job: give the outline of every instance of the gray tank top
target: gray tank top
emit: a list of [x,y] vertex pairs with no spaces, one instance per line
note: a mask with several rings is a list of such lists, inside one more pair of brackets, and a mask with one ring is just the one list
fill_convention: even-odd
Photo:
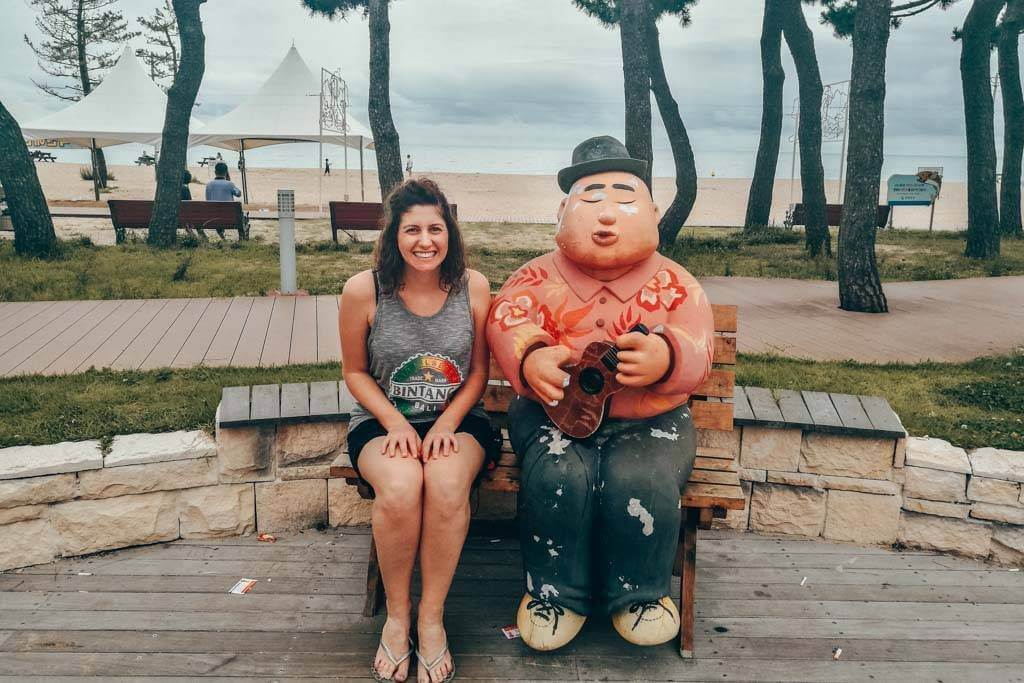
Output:
[[[467,275],[458,291],[451,291],[441,309],[432,316],[419,316],[409,311],[396,293],[390,296],[378,294],[375,316],[367,338],[368,369],[371,375],[391,402],[411,423],[437,419],[469,375],[474,337],[473,317],[469,299]],[[351,411],[349,425],[350,431],[374,416],[356,401]],[[486,417],[483,406],[479,403],[470,412]]]

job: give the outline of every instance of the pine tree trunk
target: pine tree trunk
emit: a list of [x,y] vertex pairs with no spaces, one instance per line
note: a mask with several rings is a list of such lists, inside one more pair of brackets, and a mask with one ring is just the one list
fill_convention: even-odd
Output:
[[1002,176],[1000,191],[1000,233],[1004,236],[1022,237],[1021,193],[1022,156],[1024,156],[1024,97],[1021,83],[1019,53],[1019,35],[1024,25],[1024,0],[1009,0],[999,33],[998,59],[1004,118],[1004,142]]
[[99,183],[100,187],[104,188],[108,188],[108,171],[104,153],[102,148],[96,148],[96,167],[93,171],[98,173]]
[[369,119],[374,141],[381,197],[386,198],[391,189],[403,181],[403,174],[399,136],[392,117],[389,91],[390,67],[389,44],[390,25],[388,11],[389,0],[368,0],[368,9],[370,53]]
[[844,210],[840,228],[837,260],[840,301],[840,308],[850,311],[871,312],[887,312],[887,302],[880,282],[875,255],[875,239],[879,190],[883,153],[886,53],[890,30],[891,0],[858,0],[854,25],[851,79],[847,183],[844,195]]
[[663,214],[659,226],[659,241],[662,249],[674,243],[691,211],[697,197],[697,175],[693,151],[685,125],[681,118],[677,102],[672,95],[665,73],[661,55],[658,28],[649,12],[646,17],[647,49],[651,79],[651,88],[655,96],[659,111],[668,136],[674,160],[676,192],[672,202]]
[[199,7],[206,0],[172,0],[179,28],[182,53],[179,69],[167,94],[167,106],[161,145],[161,152],[157,165],[157,184],[152,218],[147,241],[154,246],[166,247],[175,245],[179,218],[182,178],[185,169],[190,117],[205,70],[205,40]]
[[631,157],[648,161],[645,181],[653,193],[652,177],[653,153],[651,123],[651,78],[647,52],[644,27],[654,19],[647,19],[650,13],[649,0],[619,0],[620,15],[619,26],[622,54],[625,103],[625,145]]
[[821,154],[822,136],[822,120],[821,115],[823,88],[812,33],[807,24],[800,0],[784,0],[782,13],[784,36],[793,58],[799,82],[800,115],[798,128],[801,174],[802,202],[805,210],[805,248],[811,256],[825,255],[831,257],[831,241],[827,222],[824,174]]
[[36,171],[18,124],[5,107],[0,102],[0,182],[3,186],[10,210],[15,236],[15,250],[20,256],[43,258],[55,255],[57,251],[57,242],[52,221]]
[[962,27],[960,67],[965,111],[967,154],[968,235],[965,256],[990,259],[999,253],[999,223],[996,172],[997,166],[994,127],[994,113],[990,61],[992,40],[997,18],[1005,0],[974,0]]
[[783,91],[785,75],[781,57],[782,24],[779,18],[782,0],[766,0],[760,42],[763,83],[761,130],[754,171],[749,194],[744,226],[747,230],[768,225],[770,217],[776,171],[780,148],[783,117]]

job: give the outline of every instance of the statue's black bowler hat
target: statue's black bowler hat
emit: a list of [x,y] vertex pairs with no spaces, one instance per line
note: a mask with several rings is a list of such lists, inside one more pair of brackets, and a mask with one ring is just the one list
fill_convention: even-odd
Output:
[[596,136],[588,139],[577,145],[572,154],[572,165],[560,170],[557,176],[559,187],[567,194],[577,180],[585,176],[608,171],[625,171],[643,179],[647,169],[647,161],[630,157],[623,143],[611,136]]

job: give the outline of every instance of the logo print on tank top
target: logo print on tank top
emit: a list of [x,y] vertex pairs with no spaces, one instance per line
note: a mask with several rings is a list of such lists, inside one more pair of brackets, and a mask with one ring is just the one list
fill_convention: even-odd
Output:
[[464,380],[463,374],[457,363],[448,356],[420,353],[409,358],[396,368],[390,379],[389,397],[401,413],[406,416],[442,410],[448,403],[452,394],[461,386]]

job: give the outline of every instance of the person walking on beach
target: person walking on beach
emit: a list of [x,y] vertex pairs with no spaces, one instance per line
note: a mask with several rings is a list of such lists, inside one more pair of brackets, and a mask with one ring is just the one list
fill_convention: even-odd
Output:
[[[375,680],[405,681],[409,675],[409,656],[416,650],[419,680],[434,683],[451,680],[455,672],[443,623],[445,602],[468,529],[470,517],[469,493],[474,480],[499,454],[498,444],[481,401],[489,370],[485,326],[491,297],[485,276],[466,267],[463,238],[448,201],[433,180],[405,180],[384,201],[384,226],[375,248],[374,267],[349,278],[343,289],[339,314],[343,377],[356,402],[351,412],[347,443],[353,467],[375,493],[371,527],[386,597],[387,616],[370,672]],[[415,645],[412,636],[411,579],[418,556],[421,576],[421,594],[417,614]]]
[[329,158],[325,158],[325,166],[324,175],[330,175],[330,163]]
[[406,169],[407,175],[411,180],[413,169],[413,162],[411,158],[411,155],[407,154]]

